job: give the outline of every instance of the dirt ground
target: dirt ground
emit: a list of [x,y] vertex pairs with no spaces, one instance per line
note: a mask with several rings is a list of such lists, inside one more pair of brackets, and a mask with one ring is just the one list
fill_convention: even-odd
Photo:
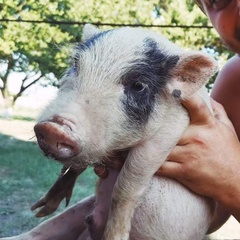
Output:
[[[8,120],[0,119],[0,133],[13,136],[16,138],[23,140],[28,141],[34,137],[33,127],[34,123],[29,121],[13,120]],[[209,239],[213,239],[212,240],[216,239],[220,240],[221,239],[240,239],[240,224],[234,219],[236,218],[231,217],[219,230],[210,235],[209,234]]]

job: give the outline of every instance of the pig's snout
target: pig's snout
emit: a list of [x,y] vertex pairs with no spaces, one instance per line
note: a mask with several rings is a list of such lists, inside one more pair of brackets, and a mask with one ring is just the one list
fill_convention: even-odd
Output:
[[71,126],[70,122],[65,119],[58,117],[53,117],[53,119],[41,122],[35,125],[34,129],[37,139],[39,146],[47,156],[49,156],[57,160],[62,160],[70,158],[80,153],[81,152],[81,148],[78,142],[74,137]]

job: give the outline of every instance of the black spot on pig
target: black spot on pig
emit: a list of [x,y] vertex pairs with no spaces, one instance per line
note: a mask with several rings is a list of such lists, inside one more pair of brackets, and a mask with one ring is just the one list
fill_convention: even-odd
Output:
[[[156,96],[160,94],[164,88],[170,76],[170,70],[175,66],[179,59],[178,55],[170,55],[165,52],[159,46],[153,39],[147,38],[144,43],[145,48],[141,60],[138,60],[132,64],[130,69],[122,76],[122,83],[124,86],[124,92],[125,94],[122,100],[126,113],[130,120],[131,124],[141,125],[146,123],[150,115],[154,108]],[[139,52],[135,53],[139,55]]]
[[181,96],[181,90],[175,89],[174,89],[172,93],[172,95],[176,98],[180,98]]
[[104,31],[100,32],[92,37],[88,39],[84,42],[80,43],[77,47],[78,50],[83,51],[90,49],[90,48],[96,44],[96,42],[100,41],[103,37],[111,33],[114,30],[107,30],[109,31]]

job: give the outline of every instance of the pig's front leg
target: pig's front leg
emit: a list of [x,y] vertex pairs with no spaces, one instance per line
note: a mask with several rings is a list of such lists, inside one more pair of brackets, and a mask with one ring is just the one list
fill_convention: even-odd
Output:
[[157,133],[154,137],[140,144],[130,151],[130,152],[115,185],[112,197],[112,201],[107,225],[103,239],[106,240],[125,240],[129,239],[129,234],[131,227],[131,222],[135,209],[141,201],[141,197],[146,189],[153,175],[165,160],[173,147],[177,143],[177,139],[172,139],[169,141],[164,141],[165,144],[160,142]]
[[75,170],[77,169],[67,168],[63,167],[59,176],[57,180],[47,193],[31,207],[31,210],[34,210],[40,207],[44,207],[34,215],[37,217],[43,217],[48,215],[52,213],[56,210],[63,199],[66,198],[66,206],[67,206],[71,198],[73,189],[74,186],[77,178],[85,169],[85,168]]

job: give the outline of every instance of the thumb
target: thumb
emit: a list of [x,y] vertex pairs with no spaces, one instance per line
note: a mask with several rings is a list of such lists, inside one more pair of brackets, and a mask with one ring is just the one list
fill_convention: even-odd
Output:
[[207,123],[212,119],[212,115],[209,108],[205,102],[199,94],[195,93],[186,99],[183,99],[182,102],[183,105],[187,110],[190,116],[190,119],[191,123],[196,124],[200,123],[201,125],[205,123]]

